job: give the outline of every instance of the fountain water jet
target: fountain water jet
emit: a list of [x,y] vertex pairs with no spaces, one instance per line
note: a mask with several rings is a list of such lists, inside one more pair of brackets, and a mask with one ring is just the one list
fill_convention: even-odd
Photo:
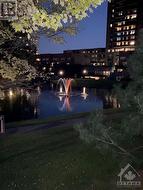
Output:
[[58,81],[58,83],[60,86],[59,93],[60,95],[64,95],[69,96],[71,92],[71,86],[73,79],[64,79],[60,78]]
[[88,95],[86,92],[86,87],[83,87],[83,91],[82,91],[81,95],[84,99],[85,101]]

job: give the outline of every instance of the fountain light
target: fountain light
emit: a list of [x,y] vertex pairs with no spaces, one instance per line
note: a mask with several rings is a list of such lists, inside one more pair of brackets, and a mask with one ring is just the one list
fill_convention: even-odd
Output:
[[86,100],[88,96],[88,94],[86,92],[86,87],[83,87],[83,90],[81,94],[81,98],[82,96],[84,100]]
[[63,93],[63,89],[61,85],[60,86],[60,93]]

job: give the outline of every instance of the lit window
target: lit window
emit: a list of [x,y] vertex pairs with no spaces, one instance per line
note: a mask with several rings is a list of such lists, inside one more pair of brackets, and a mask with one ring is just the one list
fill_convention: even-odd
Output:
[[120,11],[118,15],[121,16],[123,15],[123,11],[121,11],[121,13]]
[[130,44],[131,45],[135,45],[135,41],[131,41]]
[[120,26],[123,24],[120,22],[118,22],[117,25]]
[[116,34],[119,36],[122,34],[119,32]]
[[121,31],[123,29],[121,27],[117,27],[117,31]]
[[114,26],[112,25],[114,24],[110,24],[110,27]]
[[135,39],[135,36],[132,36],[129,38],[134,39]]
[[126,29],[129,30],[129,26],[127,26]]
[[131,29],[135,29],[136,27],[136,25],[131,25]]
[[130,33],[131,34],[135,34],[135,30],[131,30]]
[[135,9],[132,11],[135,13],[137,13],[137,10]]
[[137,18],[137,14],[133,14],[132,16],[131,14],[131,19]]
[[36,61],[40,61],[40,58],[37,58]]
[[119,46],[121,45],[121,42],[117,42],[116,45]]
[[125,48],[125,51],[135,51],[135,48]]
[[121,39],[121,37],[117,37],[117,41],[120,41]]

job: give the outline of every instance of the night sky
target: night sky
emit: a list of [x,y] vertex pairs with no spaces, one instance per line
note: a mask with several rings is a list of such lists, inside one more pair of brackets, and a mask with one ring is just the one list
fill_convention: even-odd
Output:
[[56,44],[49,40],[44,36],[42,36],[40,37],[39,46],[39,53],[58,53],[63,52],[63,50],[77,49],[92,48],[96,48],[105,47],[106,41],[106,33],[107,13],[107,2],[104,2],[102,5],[95,9],[94,13],[90,14],[89,17],[81,21],[79,25],[79,33],[75,36],[73,36],[65,35],[65,44]]

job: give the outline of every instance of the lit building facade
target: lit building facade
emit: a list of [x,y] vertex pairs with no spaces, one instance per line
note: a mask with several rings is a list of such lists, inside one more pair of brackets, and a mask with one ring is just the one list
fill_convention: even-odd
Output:
[[104,48],[96,48],[92,49],[69,50],[62,52],[64,53],[58,54],[41,54],[37,55],[36,62],[36,64],[40,71],[46,73],[50,76],[56,77],[59,76],[60,72],[62,71],[63,75],[67,77],[69,76],[74,77],[78,77],[95,78],[96,80],[109,78],[108,77],[110,76],[111,69],[110,67],[106,65],[106,49]]
[[[138,34],[140,29],[143,28],[143,1],[141,0],[111,0],[108,4],[108,11],[107,32],[107,51],[106,55],[107,55],[106,59],[106,63],[111,66],[115,66],[116,69],[117,67],[120,72],[119,72],[115,69],[116,75],[120,81],[127,73],[125,72],[128,58],[135,50],[137,39]],[[119,67],[120,65],[121,69]]]

